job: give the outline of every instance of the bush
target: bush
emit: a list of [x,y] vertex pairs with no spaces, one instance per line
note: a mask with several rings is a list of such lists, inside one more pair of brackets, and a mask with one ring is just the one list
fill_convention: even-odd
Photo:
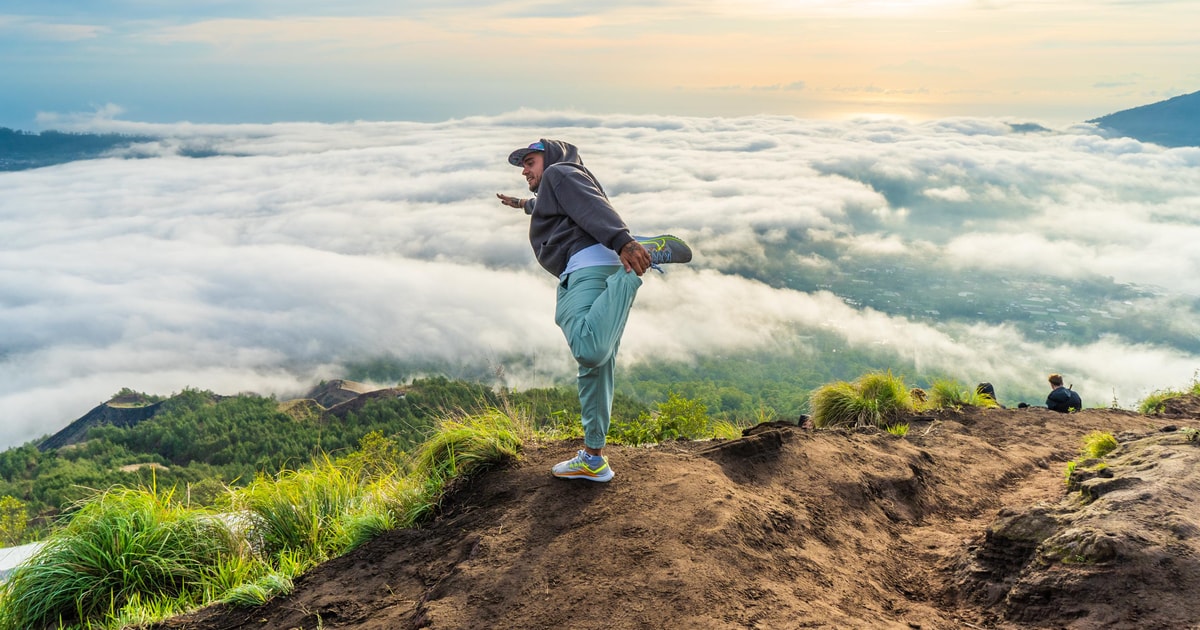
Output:
[[18,569],[4,585],[0,606],[0,628],[16,630],[119,616],[125,606],[161,606],[165,602],[177,607],[201,602],[212,594],[212,584],[221,580],[219,573],[228,560],[247,553],[221,520],[211,513],[183,507],[173,500],[172,493],[158,493],[154,488],[140,489],[115,488],[83,504],[66,526],[54,534],[30,561]]
[[1172,390],[1158,390],[1149,394],[1139,403],[1138,412],[1147,415],[1157,414],[1162,412],[1165,406],[1165,401],[1183,396],[1184,392]]
[[498,410],[494,410],[459,420],[445,420],[439,425],[436,433],[420,447],[416,455],[415,471],[428,477],[446,476],[468,476],[484,469],[514,460],[518,457],[522,446],[521,431],[512,417]]
[[[643,413],[633,422],[616,422],[610,427],[609,438],[614,443],[637,446],[681,439],[701,439],[711,437],[715,427],[711,429],[706,405],[699,401],[685,398],[670,392],[668,400],[658,403],[658,412],[652,415]],[[721,428],[723,433],[728,434],[728,428]]]
[[965,387],[956,380],[948,379],[938,379],[933,382],[930,389],[927,408],[936,409],[950,408],[959,409],[965,406],[992,408],[1000,406],[992,396],[979,393],[975,388]]
[[913,402],[909,391],[902,378],[894,376],[890,371],[885,373],[878,372],[866,374],[853,383],[841,381],[823,386],[814,391],[811,398],[813,426],[819,428],[845,426],[859,427],[864,426],[873,426],[885,429],[903,415],[913,411]]
[[362,492],[358,479],[343,467],[327,460],[298,471],[285,471],[277,477],[260,476],[247,487],[239,491],[234,500],[234,508],[248,512],[255,540],[261,541],[264,552],[270,557],[285,551],[298,551],[310,566],[341,553],[347,541],[341,519],[360,499]]

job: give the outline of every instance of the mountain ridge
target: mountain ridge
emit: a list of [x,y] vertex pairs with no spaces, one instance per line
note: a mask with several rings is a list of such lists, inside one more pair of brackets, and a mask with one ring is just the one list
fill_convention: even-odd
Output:
[[1200,146],[1200,90],[1161,101],[1116,112],[1086,121],[1096,124],[1110,132],[1169,147]]
[[[163,409],[163,403],[170,399],[153,401],[147,396],[135,394],[116,395],[102,403],[57,432],[42,440],[36,445],[41,452],[78,444],[85,440],[89,430],[94,427],[107,425],[130,428],[152,418]],[[404,396],[404,388],[379,388],[349,380],[336,379],[321,382],[300,398],[280,402],[281,409],[289,408],[289,404],[305,400],[314,401],[320,408],[317,413],[328,413],[336,417],[342,417],[348,411],[360,408],[365,400],[386,396]],[[218,401],[229,396],[211,394],[212,401]],[[365,396],[357,406],[349,403]]]

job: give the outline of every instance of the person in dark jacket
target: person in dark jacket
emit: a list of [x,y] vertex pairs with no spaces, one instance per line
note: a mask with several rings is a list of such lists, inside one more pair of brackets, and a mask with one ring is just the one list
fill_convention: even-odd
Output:
[[530,191],[537,195],[526,199],[497,193],[501,204],[522,209],[530,216],[529,239],[539,265],[558,279],[555,323],[560,327],[579,366],[578,386],[585,447],[572,459],[556,464],[551,471],[557,477],[605,482],[613,478],[613,471],[603,453],[611,418],[616,355],[630,310],[646,270],[664,263],[683,263],[691,260],[691,250],[682,240],[670,235],[636,239],[611,204],[599,182],[583,162],[575,145],[555,140],[543,139],[510,153],[509,164],[521,167]]
[[976,393],[981,396],[986,396],[1000,408],[1005,409],[1004,405],[1000,404],[997,398],[994,387],[990,382],[980,382],[976,388]]
[[1051,391],[1046,400],[1046,405],[1048,409],[1062,413],[1067,413],[1073,411],[1078,411],[1082,409],[1082,404],[1080,396],[1068,387],[1064,387],[1063,382],[1063,378],[1059,373],[1049,375],[1048,380],[1051,387]]

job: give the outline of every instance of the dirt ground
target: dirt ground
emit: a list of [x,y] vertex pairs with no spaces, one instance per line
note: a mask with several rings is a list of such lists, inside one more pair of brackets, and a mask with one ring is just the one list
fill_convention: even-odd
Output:
[[[550,465],[573,454],[578,443],[528,445],[519,464],[479,476],[446,500],[441,516],[421,529],[392,532],[300,578],[292,595],[253,609],[209,608],[156,626],[157,630],[487,628],[904,628],[908,629],[1015,628],[1200,628],[1200,448],[1183,429],[1200,426],[1200,401],[1190,398],[1153,417],[1099,408],[1065,416],[1042,409],[972,409],[914,418],[904,439],[877,431],[816,431],[785,423],[761,424],[739,440],[671,443],[652,448],[611,448],[610,459],[617,476],[608,484],[552,479]],[[1112,432],[1122,443],[1101,468],[1080,462],[1070,487],[1065,483],[1066,462],[1078,459],[1083,436],[1095,430]]]

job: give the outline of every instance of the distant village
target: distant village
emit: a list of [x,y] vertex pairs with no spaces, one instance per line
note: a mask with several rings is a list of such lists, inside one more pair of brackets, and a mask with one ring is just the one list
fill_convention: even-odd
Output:
[[[918,321],[937,323],[952,321],[983,321],[994,324],[1008,323],[1018,327],[1031,339],[1043,339],[1065,335],[1077,342],[1092,339],[1104,333],[1118,332],[1121,321],[1136,311],[1135,299],[1156,294],[1125,285],[1112,284],[1093,296],[1094,287],[1072,286],[1035,279],[1012,279],[962,274],[954,277],[932,276],[929,271],[906,265],[880,265],[845,271],[831,281],[816,283],[811,288],[832,292],[854,308],[869,308]],[[806,290],[801,282],[792,288]]]

